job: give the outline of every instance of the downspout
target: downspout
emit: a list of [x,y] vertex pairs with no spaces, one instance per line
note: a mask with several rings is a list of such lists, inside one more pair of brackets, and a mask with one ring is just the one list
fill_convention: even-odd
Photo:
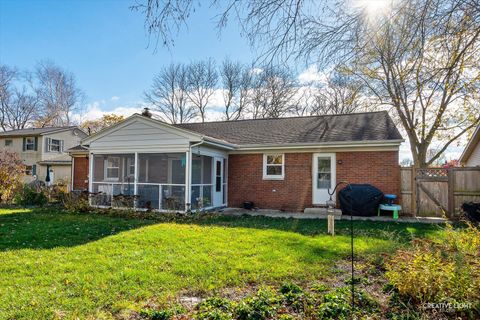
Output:
[[192,163],[192,148],[198,146],[199,146],[204,143],[203,136],[202,137],[200,142],[189,145],[189,149],[187,154],[186,165],[186,175],[187,173],[186,181],[185,202],[185,211],[188,212],[191,210],[191,193],[192,169],[191,171]]

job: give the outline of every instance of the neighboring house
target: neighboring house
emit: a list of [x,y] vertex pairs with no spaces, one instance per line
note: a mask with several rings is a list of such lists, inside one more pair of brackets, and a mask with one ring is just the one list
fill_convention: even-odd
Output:
[[463,152],[459,160],[461,165],[471,167],[476,166],[480,166],[480,124],[474,132]]
[[339,181],[373,184],[384,192],[400,195],[399,145],[404,140],[386,111],[355,114],[195,123],[172,125],[139,115],[134,115],[121,122],[83,140],[82,145],[70,150],[74,163],[74,189],[88,189],[99,196],[94,197],[95,205],[110,206],[114,195],[138,195],[137,207],[180,211],[199,208],[229,207],[241,207],[246,200],[261,208],[300,211],[308,207],[325,205],[329,197],[327,190],[332,190]]
[[50,171],[51,183],[60,180],[70,181],[71,173],[71,158],[65,150],[79,144],[81,140],[88,135],[76,126],[70,126],[68,127],[56,127],[32,128],[0,132],[0,150],[10,150],[18,153],[26,166],[26,173],[25,181],[30,183],[36,176],[38,180],[45,181],[47,174],[47,167]]

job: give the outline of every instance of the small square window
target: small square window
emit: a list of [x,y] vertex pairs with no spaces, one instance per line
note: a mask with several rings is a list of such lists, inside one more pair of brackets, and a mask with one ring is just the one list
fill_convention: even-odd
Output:
[[13,140],[9,139],[7,140],[5,140],[5,147],[8,147],[13,146]]
[[284,154],[264,154],[263,165],[263,180],[284,180],[284,163],[285,159]]
[[29,175],[27,176],[33,175],[33,167],[32,165],[29,165],[25,166],[25,175]]

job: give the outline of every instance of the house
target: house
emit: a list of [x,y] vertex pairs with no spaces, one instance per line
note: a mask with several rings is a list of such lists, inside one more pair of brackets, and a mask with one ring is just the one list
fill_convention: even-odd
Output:
[[459,160],[461,165],[471,167],[480,166],[480,125],[478,125],[476,129],[467,144]]
[[161,210],[182,210],[219,207],[241,207],[245,201],[252,201],[256,207],[300,211],[308,207],[321,206],[329,199],[328,190],[332,190],[339,181],[373,184],[384,192],[400,195],[399,146],[403,139],[387,112],[373,112],[341,115],[334,115],[194,123],[172,125],[136,114],[115,125],[82,140],[82,145],[69,150],[73,158],[73,189],[87,189],[95,194],[94,206],[113,206],[117,197],[136,195],[135,207],[140,208],[151,208]]
[[30,128],[0,132],[0,150],[7,150],[17,152],[23,161],[26,167],[25,178],[25,182],[29,182],[36,178],[41,181],[45,181],[47,176],[47,167],[50,171],[50,181],[53,183],[59,180],[69,181],[71,174],[71,158],[65,150],[79,144],[81,140],[88,135],[76,126],[69,126],[67,127],[58,127]]

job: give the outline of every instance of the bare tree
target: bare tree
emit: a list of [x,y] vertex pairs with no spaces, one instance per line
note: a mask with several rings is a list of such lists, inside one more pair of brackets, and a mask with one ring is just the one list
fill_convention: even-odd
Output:
[[174,124],[187,122],[195,118],[197,114],[196,109],[192,106],[188,100],[187,92],[188,88],[187,67],[182,64],[172,64],[167,67],[163,68],[158,75],[155,76],[151,89],[145,93],[145,97],[146,101],[154,106],[155,110],[159,112],[162,120]]
[[360,110],[364,107],[361,102],[366,98],[361,95],[362,83],[338,73],[334,72],[328,76],[326,83],[314,86],[311,93],[309,113],[313,115],[336,114],[343,114],[352,113]]
[[193,63],[188,66],[188,87],[187,94],[190,101],[197,109],[202,122],[204,122],[206,117],[206,109],[210,99],[215,91],[215,88],[218,80],[218,76],[213,58],[208,60],[198,61]]
[[[380,25],[372,39],[362,42],[362,55],[356,55],[347,67],[352,75],[363,81],[378,104],[390,106],[408,136],[415,165],[423,167],[433,164],[451,144],[480,122],[480,83],[480,67],[478,63],[480,56],[480,19],[472,20],[471,12],[462,10],[463,3],[456,2],[446,3],[439,0],[419,1],[404,2],[393,8],[395,15],[391,15]],[[433,143],[442,141],[442,147],[434,150]],[[454,11],[439,12],[446,7]],[[453,9],[452,4],[458,6]]]
[[301,101],[299,95],[300,93],[299,86],[293,74],[289,69],[277,67],[268,66],[263,68],[255,74],[250,95],[250,112],[253,118],[276,118],[284,116],[295,111]]
[[37,87],[41,113],[39,116],[38,123],[39,126],[66,126],[71,124],[70,116],[72,112],[77,111],[81,108],[81,101],[83,97],[83,92],[77,87],[76,80],[73,74],[48,61],[38,63],[35,73],[35,77],[37,82]]
[[[409,139],[415,165],[427,166],[434,162],[450,145],[480,122],[479,105],[480,4],[480,0],[421,0],[385,1],[388,6],[376,12],[365,2],[364,6],[352,6],[352,0],[326,1],[322,4],[312,0],[221,1],[211,0],[217,7],[220,27],[233,20],[237,22],[254,47],[260,47],[264,57],[286,59],[292,57],[306,61],[314,60],[324,66],[342,62],[352,75],[363,82],[368,89],[367,95],[376,99],[375,105],[387,106],[402,125]],[[172,25],[177,32],[198,4],[192,0],[174,0],[166,2],[148,1],[135,7],[146,14],[146,23],[150,32],[167,42],[172,38]],[[444,146],[427,160],[427,152],[435,140],[442,141]]]
[[252,81],[252,74],[250,69],[238,62],[233,62],[228,59],[224,61],[220,70],[220,77],[222,85],[225,113],[225,120],[236,120],[242,117],[248,103],[248,96]]
[[0,113],[1,111],[0,118],[0,126],[4,131],[8,129],[7,122],[7,112],[9,103],[8,103],[11,98],[12,92],[11,94],[12,83],[17,76],[18,71],[5,65],[0,65]]
[[0,125],[3,130],[23,129],[25,127],[36,117],[36,110],[38,103],[38,99],[35,93],[32,89],[28,80],[27,74],[21,74],[17,69],[2,65],[0,68],[0,109],[1,113],[0,118]]

